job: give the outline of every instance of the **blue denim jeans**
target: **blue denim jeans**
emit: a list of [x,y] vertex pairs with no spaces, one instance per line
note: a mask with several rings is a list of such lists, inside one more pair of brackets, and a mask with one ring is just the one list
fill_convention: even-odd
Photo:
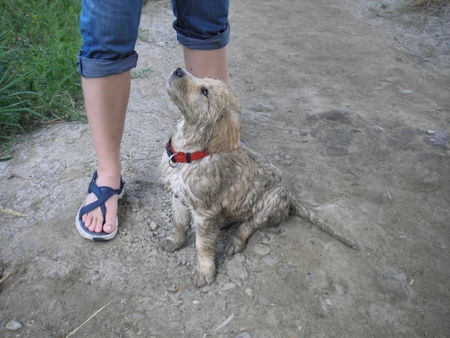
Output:
[[[124,72],[136,66],[138,56],[135,50],[135,46],[137,38],[142,5],[142,0],[82,0],[82,9],[80,17],[80,29],[82,37],[82,44],[78,60],[78,72],[84,77],[101,77]],[[173,24],[179,42],[188,48],[206,50],[223,48],[229,41],[230,31],[228,19],[229,0],[172,0],[173,11],[176,18]]]

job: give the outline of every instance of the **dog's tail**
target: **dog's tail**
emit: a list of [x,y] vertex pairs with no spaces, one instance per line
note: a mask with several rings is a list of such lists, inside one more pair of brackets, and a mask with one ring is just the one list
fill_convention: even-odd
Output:
[[320,220],[313,212],[314,211],[309,210],[304,207],[297,201],[292,197],[291,200],[290,211],[290,215],[299,217],[304,219],[308,221],[315,226],[320,230],[326,233],[331,237],[337,240],[346,246],[355,250],[359,250],[360,248],[358,244],[352,240],[347,238],[333,229],[327,224]]

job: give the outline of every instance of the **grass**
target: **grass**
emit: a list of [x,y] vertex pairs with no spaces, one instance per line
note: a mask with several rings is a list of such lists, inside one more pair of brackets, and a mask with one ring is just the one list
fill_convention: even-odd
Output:
[[0,159],[10,158],[8,142],[16,135],[24,132],[44,122],[59,120],[69,120],[80,119],[81,115],[77,111],[81,96],[81,89],[79,77],[76,71],[76,58],[80,44],[80,38],[78,20],[80,5],[79,0],[61,0],[57,1],[43,0],[0,0]]
[[438,8],[443,7],[446,5],[448,5],[448,0],[413,0],[416,2],[414,3],[416,7],[427,8]]
[[131,72],[131,76],[133,79],[140,78],[145,78],[148,74],[149,73],[155,71],[151,68],[145,68],[137,70],[132,70]]

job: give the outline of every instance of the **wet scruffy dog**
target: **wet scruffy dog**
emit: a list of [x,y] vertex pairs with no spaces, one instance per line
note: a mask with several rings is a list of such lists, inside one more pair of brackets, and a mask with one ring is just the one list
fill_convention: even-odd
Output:
[[221,228],[231,224],[240,223],[236,231],[229,240],[225,248],[226,253],[231,255],[243,250],[249,237],[258,229],[270,225],[276,225],[284,221],[291,215],[297,215],[307,219],[346,245],[356,248],[354,243],[341,236],[317,220],[310,211],[298,204],[283,184],[278,170],[255,153],[240,144],[240,107],[236,97],[223,82],[210,78],[202,79],[196,78],[184,70],[178,68],[169,79],[168,93],[182,113],[182,118],[175,133],[167,145],[161,161],[162,177],[164,184],[172,193],[173,218],[176,229],[175,235],[164,240],[161,245],[164,250],[172,252],[180,248],[185,242],[191,221],[197,233],[195,242],[198,262],[194,279],[195,286],[201,287],[214,281],[216,272],[214,257],[217,242]]

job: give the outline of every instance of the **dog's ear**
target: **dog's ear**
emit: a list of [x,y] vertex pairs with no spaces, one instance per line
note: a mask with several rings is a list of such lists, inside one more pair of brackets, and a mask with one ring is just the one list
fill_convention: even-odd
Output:
[[240,143],[240,106],[235,97],[233,97],[227,102],[229,103],[224,110],[213,131],[211,141],[207,149],[212,153],[228,152],[236,149]]

